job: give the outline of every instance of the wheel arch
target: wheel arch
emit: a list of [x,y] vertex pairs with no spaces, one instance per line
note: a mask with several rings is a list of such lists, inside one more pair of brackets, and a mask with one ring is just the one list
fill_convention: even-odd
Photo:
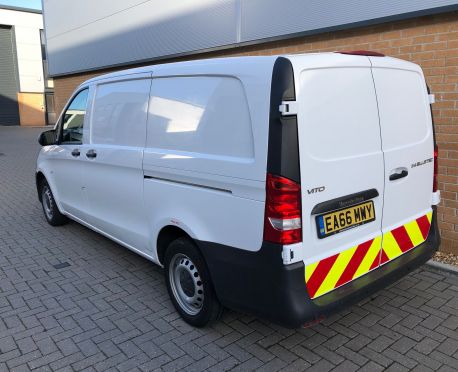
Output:
[[[183,229],[177,226],[173,225],[166,225],[160,230],[157,237],[156,246],[156,250],[157,258],[160,264],[164,266],[164,260],[165,252],[170,243],[178,238],[185,237],[189,239],[195,243],[195,240]],[[200,252],[200,249],[196,243],[196,245]]]
[[46,178],[43,172],[37,170],[35,180],[36,178],[36,187],[39,201],[42,202],[42,198],[40,190],[41,183],[44,181],[46,181]]
[[61,205],[59,195],[57,192],[56,188],[51,181],[46,175],[44,170],[40,169],[38,169],[35,175],[37,192],[40,203],[42,202],[42,198],[40,188],[41,184],[43,181],[47,182],[50,188],[57,206],[59,211],[63,214],[65,214],[65,212]]

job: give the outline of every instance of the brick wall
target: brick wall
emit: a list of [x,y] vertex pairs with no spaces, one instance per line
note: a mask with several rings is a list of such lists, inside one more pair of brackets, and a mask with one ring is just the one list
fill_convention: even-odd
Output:
[[45,104],[44,100],[45,98],[43,93],[26,93],[22,92],[17,94],[18,98],[18,102],[20,119],[20,126],[41,126],[45,124]]
[[[458,11],[445,14],[424,17],[345,31],[334,32],[277,42],[199,55],[191,58],[198,58],[234,55],[261,55],[359,49],[372,50],[420,64],[424,71],[427,81],[436,97],[436,102],[433,106],[437,139],[439,147],[439,184],[442,194],[442,200],[439,210],[439,220],[442,238],[441,250],[458,254],[458,129]],[[77,85],[88,78],[108,71],[102,71],[95,74],[85,74],[55,79],[55,91],[57,110],[61,109],[70,94]]]

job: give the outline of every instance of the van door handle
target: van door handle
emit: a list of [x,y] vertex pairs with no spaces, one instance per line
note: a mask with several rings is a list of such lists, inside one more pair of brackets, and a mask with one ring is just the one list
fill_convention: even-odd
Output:
[[80,156],[80,152],[79,149],[74,149],[71,153],[72,156],[74,157],[78,157]]
[[389,180],[392,181],[394,181],[408,176],[408,171],[405,169],[402,170],[402,171],[395,173],[394,173],[389,176]]
[[91,149],[92,150],[88,150],[86,154],[87,158],[96,158],[97,154],[95,150]]

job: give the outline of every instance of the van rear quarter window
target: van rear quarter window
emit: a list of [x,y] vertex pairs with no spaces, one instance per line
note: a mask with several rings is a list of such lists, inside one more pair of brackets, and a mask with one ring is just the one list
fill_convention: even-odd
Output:
[[130,80],[99,84],[96,91],[94,109],[91,126],[92,135],[91,138],[92,143],[103,144],[111,144],[128,146],[141,147],[145,145],[147,109],[151,79],[138,79],[136,80]]
[[147,131],[147,147],[225,156],[245,158],[254,158],[253,137],[249,110],[243,86],[239,80],[229,77],[216,77],[204,76],[202,77],[178,77],[156,78],[152,82]]

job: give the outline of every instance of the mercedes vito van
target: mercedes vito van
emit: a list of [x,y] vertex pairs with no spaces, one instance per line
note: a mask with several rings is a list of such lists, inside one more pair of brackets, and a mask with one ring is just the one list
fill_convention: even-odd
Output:
[[426,262],[438,248],[439,238],[435,205],[440,201],[436,178],[437,162],[430,105],[433,101],[419,65],[373,53],[360,51],[335,53],[214,59],[151,66],[108,74],[86,81],[77,88],[52,131],[43,132],[39,141],[43,146],[37,160],[36,185],[45,216],[50,225],[62,225],[69,217],[164,267],[167,288],[175,308],[187,322],[198,327],[218,318],[224,306],[260,316],[289,327],[316,321],[375,292]]

